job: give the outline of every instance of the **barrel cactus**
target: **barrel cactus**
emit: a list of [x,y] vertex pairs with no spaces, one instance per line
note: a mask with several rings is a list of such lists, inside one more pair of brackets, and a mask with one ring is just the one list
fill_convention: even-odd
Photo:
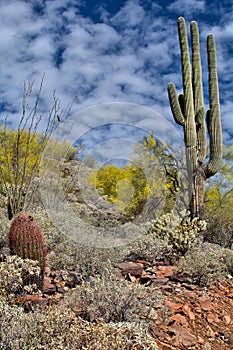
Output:
[[[178,20],[178,28],[181,54],[183,89],[183,94],[177,96],[175,84],[171,83],[168,84],[168,95],[173,116],[176,123],[183,127],[186,152],[186,159],[189,182],[189,195],[191,216],[202,219],[204,214],[204,191],[206,179],[216,174],[220,166],[222,157],[222,135],[219,98],[215,40],[213,34],[209,34],[207,38],[207,50],[209,81],[209,109],[206,114],[205,119],[204,99],[202,77],[202,70],[200,53],[199,32],[197,23],[193,20],[190,26],[191,36],[192,58],[192,72],[191,70],[188,40],[185,19],[181,16]],[[209,137],[209,141],[210,155],[207,154],[207,141],[206,124]],[[207,163],[205,162],[208,157]]]
[[31,283],[37,283],[39,288],[43,289],[43,282],[45,263],[45,256],[46,256],[43,236],[39,226],[34,218],[30,215],[26,213],[21,212],[15,216],[11,224],[8,237],[11,255],[17,255],[23,259],[29,259],[37,261],[41,271],[40,275],[37,281],[28,281]]

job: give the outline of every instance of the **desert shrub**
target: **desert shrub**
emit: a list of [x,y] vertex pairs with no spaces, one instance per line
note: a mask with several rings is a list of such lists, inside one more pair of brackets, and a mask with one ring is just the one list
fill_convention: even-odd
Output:
[[233,209],[230,207],[226,207],[222,209],[219,209],[214,213],[211,215],[206,214],[206,219],[208,222],[207,229],[204,235],[204,240],[209,241],[207,242],[218,244],[223,247],[229,248],[233,247]]
[[17,296],[24,293],[29,294],[39,293],[39,291],[35,282],[39,279],[40,272],[40,268],[37,262],[32,260],[26,259],[22,259],[16,255],[14,256],[8,256],[5,262],[0,262],[0,295],[6,296],[9,298],[12,296]]
[[159,238],[154,232],[151,232],[145,235],[144,235],[129,245],[125,249],[124,260],[131,260],[135,261],[139,259],[140,260],[145,260],[149,262],[154,263],[157,261],[161,261],[168,260],[172,259],[173,255],[173,250],[172,245],[165,240]]
[[81,273],[84,278],[88,276],[93,276],[99,274],[103,271],[104,267],[108,267],[111,263],[109,259],[110,257],[110,250],[101,249],[80,245],[73,241],[64,238],[64,241],[54,246],[54,248],[47,256],[47,263],[50,268],[54,270],[64,269],[71,270],[75,270]]
[[128,244],[123,246],[106,249],[85,246],[64,238],[64,241],[55,245],[53,250],[47,254],[47,263],[50,268],[54,270],[63,269],[75,270],[81,273],[84,278],[103,273],[105,269],[110,269],[115,263],[130,260],[135,260],[140,259],[152,262],[170,259],[173,253],[172,246],[165,241],[158,238],[152,231],[150,234],[146,234]]
[[9,230],[10,224],[10,223],[3,209],[0,206],[0,250],[3,246],[7,246],[8,242],[7,235]]
[[[206,286],[212,281],[221,278],[226,277],[229,270],[230,266],[227,267],[225,260],[226,250],[221,248],[217,245],[212,244],[208,243],[204,243],[200,245],[192,248],[187,252],[185,256],[180,259],[179,266],[179,272],[183,273],[188,276],[190,282],[202,286]],[[230,259],[233,259],[229,251],[228,250],[229,256],[229,266],[230,264]]]
[[59,238],[61,235],[48,216],[48,215],[45,209],[43,209],[39,206],[34,210],[33,215],[38,223],[43,233],[44,239],[46,245],[52,244],[58,242],[59,242]]
[[146,287],[143,285],[136,283],[130,283],[126,280],[121,278],[117,279],[114,273],[105,270],[105,273],[100,276],[93,277],[83,286],[78,287],[70,297],[69,302],[70,307],[76,310],[76,314],[88,321],[121,322],[140,322],[140,317],[146,319],[149,315],[152,309],[156,307],[162,300],[161,294],[152,287]]
[[0,296],[0,320],[1,324],[0,333],[0,346],[1,350],[37,350],[42,349],[46,350],[50,349],[63,350],[77,350],[81,349],[90,350],[120,350],[118,349],[127,350],[154,350],[158,349],[155,341],[149,333],[148,329],[143,325],[131,323],[107,323],[101,322],[97,324],[85,321],[79,317],[76,317],[74,312],[60,304],[55,307],[50,307],[40,312],[36,311],[33,313],[24,313],[22,308],[14,306],[9,306]]
[[233,276],[233,250],[231,249],[232,250],[228,249],[225,249],[225,254],[223,254],[223,260],[226,267],[228,273],[232,276]]

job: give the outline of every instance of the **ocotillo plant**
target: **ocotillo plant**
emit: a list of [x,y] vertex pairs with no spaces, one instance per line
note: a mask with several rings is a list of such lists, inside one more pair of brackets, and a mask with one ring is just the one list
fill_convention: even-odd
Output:
[[[189,188],[190,210],[192,217],[198,217],[202,220],[204,213],[204,199],[205,183],[206,179],[212,176],[218,171],[222,157],[222,135],[219,98],[215,40],[213,34],[209,34],[207,38],[207,50],[209,81],[208,80],[209,92],[209,109],[206,114],[205,119],[204,100],[202,78],[202,69],[200,53],[199,32],[196,21],[192,21],[190,25],[192,53],[192,73],[191,69],[187,31],[184,18],[180,17],[178,20],[178,30],[181,54],[183,89],[183,94],[177,95],[175,86],[172,82],[168,84],[168,92],[170,104],[174,119],[179,125],[183,126],[185,146],[186,148],[186,159],[189,182]],[[204,163],[207,158],[207,146],[206,123],[209,136],[209,144],[210,152],[207,164]]]
[[43,237],[42,233],[35,219],[30,215],[26,213],[21,212],[15,216],[11,224],[8,237],[9,243],[10,251],[12,255],[17,255],[24,259],[29,259],[33,260],[38,261],[41,272],[38,280],[34,281],[29,281],[30,283],[35,282],[37,283],[39,288],[43,288],[43,282],[45,263],[45,256],[46,256]]

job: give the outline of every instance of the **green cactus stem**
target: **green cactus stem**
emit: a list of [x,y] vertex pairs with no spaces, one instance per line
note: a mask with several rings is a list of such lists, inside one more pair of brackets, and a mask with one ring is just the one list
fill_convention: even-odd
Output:
[[[220,166],[222,158],[222,135],[218,86],[217,66],[216,59],[216,48],[213,34],[208,35],[207,40],[207,51],[209,79],[209,109],[206,114],[206,122],[205,118],[204,100],[202,78],[202,69],[200,52],[199,33],[197,22],[192,21],[190,25],[192,56],[192,66],[191,68],[190,59],[187,30],[184,18],[180,17],[178,20],[178,28],[181,56],[183,88],[183,94],[177,96],[175,84],[171,83],[168,84],[168,95],[173,116],[176,123],[182,126],[184,131],[184,138],[186,150],[186,160],[189,182],[189,195],[191,216],[202,219],[204,214],[204,191],[206,179],[216,174]],[[205,164],[207,157],[207,149],[206,124],[209,137],[209,144],[210,152],[207,163]]]
[[10,251],[12,255],[17,255],[24,259],[29,259],[37,261],[41,270],[41,274],[36,281],[28,281],[31,283],[37,283],[38,287],[42,289],[43,287],[43,282],[45,263],[45,256],[46,256],[43,237],[42,233],[35,219],[30,215],[26,213],[21,212],[14,217],[12,222],[10,228],[8,236]]

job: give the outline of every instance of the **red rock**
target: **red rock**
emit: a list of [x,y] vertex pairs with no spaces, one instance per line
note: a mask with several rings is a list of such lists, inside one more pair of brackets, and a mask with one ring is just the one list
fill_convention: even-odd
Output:
[[56,292],[56,287],[55,285],[51,283],[51,279],[47,277],[44,277],[43,293],[46,294],[51,294]]
[[189,282],[190,277],[188,275],[184,274],[176,274],[174,273],[171,277],[172,280],[177,282],[186,283],[184,282]]
[[166,305],[170,308],[172,312],[176,312],[178,310],[182,308],[182,304],[170,302],[171,301],[165,301],[165,305]]
[[118,266],[121,270],[123,274],[128,274],[128,273],[133,276],[137,277],[141,277],[143,270],[144,265],[140,263],[128,262],[122,262],[124,263],[119,263]]
[[151,265],[151,263],[147,261],[143,260],[138,260],[140,259],[136,260],[136,263],[139,263],[145,265]]
[[200,307],[196,307],[195,310],[196,313],[202,313],[202,309]]
[[158,270],[161,271],[164,277],[171,277],[177,269],[179,267],[175,266],[158,266]]
[[207,315],[207,319],[209,323],[216,323],[220,322],[219,318],[218,317],[215,313],[208,313]]
[[59,271],[55,271],[51,272],[51,282],[55,284],[59,284],[64,287],[65,286],[70,287],[68,288],[73,288],[78,285],[82,284],[83,281],[82,276],[81,274],[75,271],[70,271],[63,270]]
[[184,325],[188,323],[186,317],[178,313],[176,314],[171,316],[170,319],[171,320],[175,322],[176,323],[181,324],[179,325]]
[[145,282],[150,281],[151,281],[156,284],[161,285],[162,285],[166,284],[169,280],[168,278],[164,277],[159,277],[155,275],[146,274],[141,276],[141,281],[145,283]]
[[169,280],[168,278],[164,277],[157,277],[157,276],[153,278],[150,279],[154,282],[153,283],[157,284],[162,285],[166,284]]
[[226,315],[223,317],[224,321],[227,325],[231,323],[231,317],[227,315]]
[[48,298],[41,297],[39,296],[29,295],[25,295],[21,297],[21,298],[25,311],[33,311],[38,308],[38,309],[42,310],[46,309],[45,308],[48,304]]
[[176,336],[176,340],[184,346],[187,347],[191,347],[196,345],[197,343],[197,338],[186,329],[182,327],[174,327],[173,330]]
[[208,338],[215,338],[216,335],[212,328],[209,326],[207,328],[207,333],[206,334]]
[[51,271],[49,267],[47,265],[44,270],[46,278],[47,277],[49,277],[51,273]]
[[188,316],[190,320],[195,320],[195,316],[194,311],[193,313],[188,305],[184,305],[183,308],[183,310],[187,316]]
[[233,345],[233,335],[230,335],[229,339],[228,340],[228,344]]
[[202,310],[207,311],[213,310],[213,305],[209,300],[205,299],[200,299],[200,302]]
[[204,344],[205,340],[201,337],[199,336],[197,337],[198,339],[198,343],[203,344]]
[[168,284],[164,284],[166,285],[162,285],[159,287],[160,289],[164,294],[165,295],[170,295],[168,294],[172,293],[173,289],[173,286]]

